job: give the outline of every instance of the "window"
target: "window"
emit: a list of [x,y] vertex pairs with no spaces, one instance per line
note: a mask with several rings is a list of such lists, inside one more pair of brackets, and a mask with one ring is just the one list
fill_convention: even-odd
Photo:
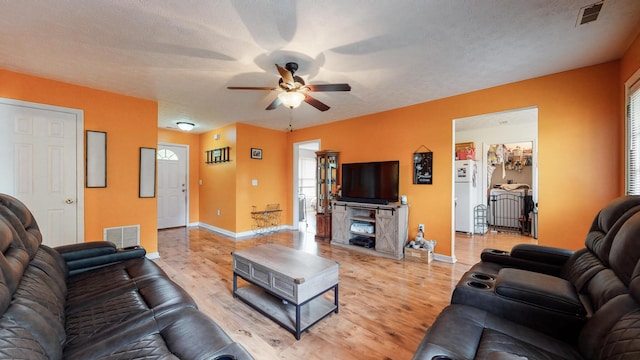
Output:
[[172,151],[168,149],[159,149],[157,153],[157,159],[159,160],[163,160],[178,161],[179,159],[177,155]]
[[632,195],[640,195],[640,70],[638,70],[628,83],[627,88],[627,182],[627,194]]

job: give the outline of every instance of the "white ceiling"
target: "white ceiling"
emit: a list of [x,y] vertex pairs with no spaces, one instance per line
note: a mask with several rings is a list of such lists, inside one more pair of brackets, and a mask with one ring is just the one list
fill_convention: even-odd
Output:
[[[383,111],[512,82],[619,59],[640,30],[640,0],[606,0],[598,21],[576,27],[579,9],[596,0],[376,0],[267,0],[135,1],[91,0],[18,0],[2,2],[0,9],[0,68],[158,101],[159,107],[159,126],[175,128],[176,121],[190,121],[196,124],[195,132],[204,132],[230,123],[239,122],[281,130],[287,129],[290,121],[295,129]],[[283,64],[294,60],[301,65],[297,73],[309,84],[350,83],[353,91],[314,93],[315,97],[332,107],[322,113],[305,103],[292,111],[283,107],[268,111],[264,110],[276,96],[276,91],[230,91],[227,86],[276,86],[279,76],[274,64]]]

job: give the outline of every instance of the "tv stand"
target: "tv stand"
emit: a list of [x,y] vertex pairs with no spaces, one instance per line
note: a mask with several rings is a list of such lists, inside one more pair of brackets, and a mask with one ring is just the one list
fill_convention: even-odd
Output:
[[[408,205],[394,204],[381,204],[339,201],[333,201],[332,206],[332,231],[331,244],[344,247],[374,255],[382,256],[400,260],[404,258],[404,247],[408,238]],[[369,248],[357,245],[363,243],[362,237],[375,239],[375,246]],[[351,239],[359,240],[351,243]]]

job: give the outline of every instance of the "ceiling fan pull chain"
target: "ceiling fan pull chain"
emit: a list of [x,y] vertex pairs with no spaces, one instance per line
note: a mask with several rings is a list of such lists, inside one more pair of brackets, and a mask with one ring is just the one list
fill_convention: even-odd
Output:
[[289,110],[290,115],[289,128],[289,132],[293,132],[292,125],[293,110],[291,107]]

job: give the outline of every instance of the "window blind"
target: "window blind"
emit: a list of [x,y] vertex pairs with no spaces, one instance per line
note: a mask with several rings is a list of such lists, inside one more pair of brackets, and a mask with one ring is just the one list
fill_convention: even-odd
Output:
[[637,79],[629,88],[628,95],[629,93],[627,112],[627,132],[628,136],[627,147],[627,194],[632,195],[640,195],[640,79]]

